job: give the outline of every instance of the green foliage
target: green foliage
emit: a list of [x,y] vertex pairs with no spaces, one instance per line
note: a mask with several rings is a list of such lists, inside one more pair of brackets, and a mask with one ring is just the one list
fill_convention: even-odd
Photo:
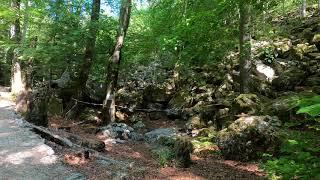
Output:
[[173,151],[169,148],[165,147],[161,147],[161,148],[154,149],[151,151],[153,156],[157,161],[161,167],[164,167],[169,165],[174,158],[175,155]]
[[299,102],[299,106],[300,108],[297,113],[298,114],[305,113],[313,117],[315,117],[319,115],[320,113],[320,96],[313,96],[315,97],[302,99]]
[[271,64],[275,61],[277,57],[275,53],[273,52],[275,52],[273,47],[267,47],[261,50],[263,51],[261,52],[265,57],[264,59],[265,63],[270,64]]
[[320,145],[319,135],[320,135],[318,131],[307,131],[303,132],[297,131],[288,131],[287,135],[281,147],[280,151],[280,155],[277,157],[272,157],[271,155],[265,154],[265,157],[267,160],[263,165],[264,168],[268,173],[270,177],[280,176],[280,179],[318,179],[320,176],[320,148],[319,143]]

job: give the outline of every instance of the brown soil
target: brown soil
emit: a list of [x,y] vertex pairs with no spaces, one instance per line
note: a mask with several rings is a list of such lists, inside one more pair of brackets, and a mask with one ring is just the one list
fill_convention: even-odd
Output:
[[[126,141],[125,143],[109,144],[106,145],[105,154],[117,160],[133,162],[132,167],[130,165],[129,175],[130,179],[163,179],[182,180],[213,179],[266,179],[265,175],[259,168],[257,163],[244,163],[222,159],[221,156],[216,153],[217,149],[216,147],[199,150],[195,152],[192,156],[193,163],[190,168],[160,167],[157,161],[152,157],[151,150],[151,146],[142,142],[138,142]],[[97,163],[95,159],[80,160],[73,157],[77,157],[76,153],[72,151],[52,143],[48,143],[58,152],[65,163],[81,172],[91,179],[107,179],[112,177],[112,172],[118,167],[104,166]],[[75,126],[74,122],[62,120],[61,118],[51,118],[50,122],[51,126],[57,128],[62,126],[67,127],[71,127],[68,131],[84,137],[97,138],[91,126],[96,126],[94,125],[83,125]],[[165,122],[157,121],[155,122],[146,122],[147,128],[171,127],[176,123],[170,122]],[[71,163],[67,161],[71,159]]]

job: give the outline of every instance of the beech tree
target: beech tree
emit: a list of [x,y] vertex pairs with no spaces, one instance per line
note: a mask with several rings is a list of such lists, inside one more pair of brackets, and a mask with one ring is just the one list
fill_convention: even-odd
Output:
[[119,20],[119,25],[117,33],[117,38],[113,53],[109,60],[108,61],[107,69],[106,84],[106,97],[103,104],[103,116],[104,122],[111,122],[115,121],[115,94],[117,87],[117,83],[119,71],[119,67],[122,57],[122,50],[129,25],[131,13],[132,4],[132,0],[121,0],[121,4]]
[[244,1],[239,3],[240,17],[239,32],[240,30],[240,83],[240,92],[243,93],[248,93],[249,91],[250,72],[251,64],[251,34],[250,29],[251,23],[250,25],[251,17],[251,6],[250,2],[246,1]]

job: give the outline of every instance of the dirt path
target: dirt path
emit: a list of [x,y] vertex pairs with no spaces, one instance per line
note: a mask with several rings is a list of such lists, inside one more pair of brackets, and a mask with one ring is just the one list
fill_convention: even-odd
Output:
[[22,121],[18,119],[14,112],[13,105],[9,100],[9,93],[5,92],[0,92],[0,179],[28,180],[61,179],[81,179],[80,174],[75,172],[64,165],[55,154],[52,148],[46,145],[43,139],[26,127],[23,127]]

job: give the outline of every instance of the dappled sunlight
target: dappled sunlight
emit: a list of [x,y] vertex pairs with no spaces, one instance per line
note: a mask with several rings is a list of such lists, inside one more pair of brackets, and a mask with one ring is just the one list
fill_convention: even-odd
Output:
[[[29,148],[18,147],[14,149],[8,150],[2,150],[0,153],[3,156],[0,160],[0,164],[16,164],[14,165],[23,164],[27,164],[25,165],[32,164],[52,164],[56,162],[58,157],[54,155],[54,151],[48,146],[44,144],[42,144],[35,147],[27,147]],[[21,150],[18,149],[22,148],[21,149]]]

